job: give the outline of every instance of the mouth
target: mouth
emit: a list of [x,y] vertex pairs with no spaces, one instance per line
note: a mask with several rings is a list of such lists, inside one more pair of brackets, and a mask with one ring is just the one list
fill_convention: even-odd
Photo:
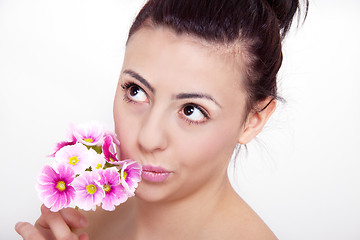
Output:
[[142,168],[142,178],[150,182],[154,182],[157,183],[165,181],[170,175],[172,172],[165,169],[161,167],[149,165],[144,165]]

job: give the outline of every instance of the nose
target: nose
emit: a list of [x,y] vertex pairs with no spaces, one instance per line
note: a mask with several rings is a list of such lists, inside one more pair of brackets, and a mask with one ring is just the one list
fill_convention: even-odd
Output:
[[166,128],[166,120],[163,112],[162,114],[160,110],[150,109],[144,116],[138,137],[138,142],[142,150],[148,153],[153,153],[157,151],[162,151],[167,147],[168,143]]

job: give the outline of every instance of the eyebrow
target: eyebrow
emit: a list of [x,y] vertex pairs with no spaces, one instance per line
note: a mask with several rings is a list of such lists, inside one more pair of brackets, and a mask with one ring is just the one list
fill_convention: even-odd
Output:
[[175,99],[185,99],[194,98],[203,99],[207,99],[213,102],[218,106],[221,108],[223,107],[211,96],[207,94],[201,93],[180,93],[175,96]]
[[[207,99],[213,102],[218,106],[221,108],[223,107],[211,96],[207,94],[201,93],[180,93],[175,96],[175,99],[179,100],[180,99],[189,99],[193,98],[198,99]],[[132,70],[127,69],[123,71],[124,74],[128,74],[139,81],[145,86],[153,93],[155,93],[155,90],[148,81],[139,74],[135,72]]]
[[127,70],[129,69],[125,70],[124,69],[123,73],[128,74],[139,81],[145,86],[153,93],[155,93],[155,90],[150,84],[147,80],[137,73],[131,70]]

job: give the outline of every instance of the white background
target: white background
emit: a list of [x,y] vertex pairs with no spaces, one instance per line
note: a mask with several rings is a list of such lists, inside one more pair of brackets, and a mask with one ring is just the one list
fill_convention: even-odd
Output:
[[[315,239],[360,239],[360,159],[358,151],[360,142],[360,60],[360,3],[356,0],[335,1],[323,0],[312,0],[307,21],[297,32],[293,32],[286,41],[284,51],[285,59],[279,78],[280,93],[288,102],[279,105],[278,110],[262,133],[248,147],[248,154],[241,154],[235,173],[231,170],[230,175],[238,192],[264,220],[280,239],[308,240]],[[59,1],[49,0],[0,0],[0,191],[0,239],[18,239],[13,227],[17,221],[35,221],[39,215],[40,202],[35,191],[36,176],[43,165],[51,161],[45,156],[51,152],[55,142],[61,140],[69,123],[79,123],[95,119],[106,123],[112,128],[112,102],[122,61],[127,30],[144,0],[108,0],[104,1],[84,0]]]

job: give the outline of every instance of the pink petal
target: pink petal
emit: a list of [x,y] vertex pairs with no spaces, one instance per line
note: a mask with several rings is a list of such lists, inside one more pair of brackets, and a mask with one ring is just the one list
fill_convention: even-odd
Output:
[[55,157],[55,155],[57,152],[58,151],[62,148],[66,146],[73,145],[77,142],[77,140],[73,134],[72,136],[72,140],[70,141],[63,141],[56,144],[55,149],[53,154],[49,155],[49,157]]

